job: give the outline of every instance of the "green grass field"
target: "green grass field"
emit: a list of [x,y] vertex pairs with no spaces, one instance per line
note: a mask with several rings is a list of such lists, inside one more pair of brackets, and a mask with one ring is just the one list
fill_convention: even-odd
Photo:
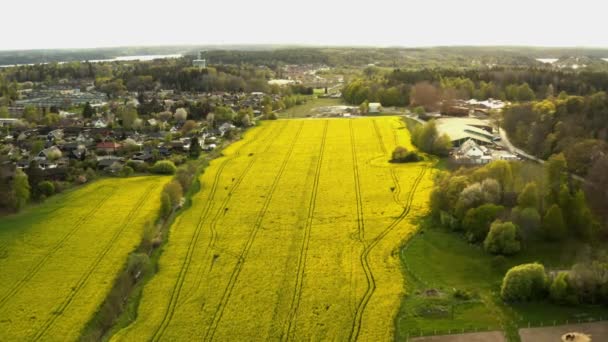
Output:
[[310,116],[315,114],[315,109],[322,107],[342,105],[344,104],[341,99],[325,98],[312,98],[302,105],[295,106],[280,112],[279,115],[280,117],[293,118],[302,118]]
[[64,341],[77,340],[81,330],[95,312],[108,292],[130,253],[140,242],[146,223],[154,221],[157,216],[160,192],[167,177],[135,177],[124,179],[113,178],[101,180],[72,191],[54,196],[40,205],[31,207],[19,214],[0,219],[0,341],[42,340],[47,341]]
[[[455,233],[432,227],[430,220],[421,220],[422,233],[418,233],[401,251],[401,258],[405,267],[407,295],[403,300],[401,308],[396,320],[396,339],[403,341],[408,336],[418,335],[420,329],[425,334],[441,333],[482,330],[505,330],[510,338],[517,339],[517,327],[527,327],[529,321],[534,326],[541,322],[545,325],[555,322],[575,322],[579,319],[597,318],[606,314],[605,309],[598,306],[583,306],[573,307],[554,305],[546,302],[511,305],[504,304],[499,296],[500,285],[506,268],[519,264],[536,261],[544,263],[549,270],[568,269],[574,261],[581,245],[575,242],[571,242],[562,246],[547,244],[537,244],[518,255],[508,259],[504,268],[498,269],[492,262],[492,257],[479,246],[470,245],[465,239]],[[463,290],[470,294],[471,299],[459,299],[454,296],[455,290]]]

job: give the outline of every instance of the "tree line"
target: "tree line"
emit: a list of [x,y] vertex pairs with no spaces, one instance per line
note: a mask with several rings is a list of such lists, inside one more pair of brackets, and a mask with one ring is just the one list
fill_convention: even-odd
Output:
[[357,105],[366,100],[380,102],[386,105],[420,105],[428,107],[442,100],[467,99],[473,98],[483,100],[490,98],[521,102],[547,98],[563,92],[573,95],[590,95],[608,87],[608,72],[588,70],[578,71],[574,70],[527,67],[503,67],[487,68],[483,67],[466,69],[446,68],[394,69],[390,71],[375,67],[369,67],[363,70],[363,77],[353,79],[343,88],[343,97],[349,103]]
[[540,173],[537,165],[499,161],[492,162],[482,167],[470,169],[460,169],[452,173],[442,172],[437,175],[430,200],[431,212],[441,225],[457,232],[462,232],[469,242],[482,244],[487,253],[495,255],[514,255],[527,247],[532,248],[538,241],[546,241],[558,243],[568,238],[589,242],[606,235],[606,228],[601,225],[590,209],[584,190],[568,176],[566,161],[560,154],[549,159]]

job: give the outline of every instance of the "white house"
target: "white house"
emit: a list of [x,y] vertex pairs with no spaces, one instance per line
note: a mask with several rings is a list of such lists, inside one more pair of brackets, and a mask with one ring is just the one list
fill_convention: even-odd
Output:
[[377,103],[373,102],[368,104],[368,113],[378,113],[380,112],[382,108],[381,103]]
[[227,131],[234,129],[235,129],[236,126],[227,122],[224,123],[218,127],[219,132],[220,131],[222,137]]
[[93,124],[94,127],[97,128],[105,128],[107,127],[107,123],[102,119],[97,119]]
[[61,157],[62,154],[60,149],[56,146],[51,146],[51,147],[44,149],[38,153],[38,154],[35,158],[36,160],[43,161],[49,159],[49,156],[60,157]]
[[482,146],[479,146],[473,139],[469,139],[463,143],[455,153],[454,157],[458,162],[468,164],[484,164],[489,163],[492,159],[488,149]]

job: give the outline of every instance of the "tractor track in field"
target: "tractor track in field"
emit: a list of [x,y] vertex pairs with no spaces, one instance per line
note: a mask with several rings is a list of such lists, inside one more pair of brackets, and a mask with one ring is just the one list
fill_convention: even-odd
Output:
[[[395,186],[392,190],[392,195],[393,199],[398,205],[403,206],[399,199],[400,194],[401,190],[400,184],[396,175],[394,167],[389,167],[390,171],[391,177]],[[376,120],[373,120],[374,130],[379,143],[379,145],[384,156],[388,157],[388,152],[384,143],[384,140],[382,136],[378,126]],[[396,130],[395,133],[395,141],[397,146],[397,141]]]
[[[357,210],[357,217],[358,239],[362,244],[365,249],[367,246],[364,235],[365,231],[363,212],[362,196],[360,188],[357,156],[356,151],[356,146],[352,121],[349,121],[350,140],[352,161],[354,179]],[[371,287],[370,277],[374,275],[368,274],[369,269],[362,264],[362,267],[366,276],[367,288]],[[353,287],[352,280],[352,267],[351,269],[351,278],[350,291],[352,292],[353,298],[356,302],[356,285]]]
[[[207,247],[203,260],[207,260],[209,252],[214,249],[217,238],[217,223],[224,214],[228,204],[232,199],[233,194],[240,186],[243,180],[257,159],[258,154],[254,154],[249,163],[233,184],[224,200],[218,208],[209,225],[211,235]],[[203,272],[204,263],[201,263],[195,279],[197,280],[191,291],[192,295],[197,292],[204,277],[207,272]],[[273,130],[268,130],[268,137],[273,136],[274,131],[278,131],[277,136],[283,132],[287,124],[283,125],[277,125],[278,127]],[[269,143],[261,154],[266,154],[270,149],[273,143]],[[240,154],[240,150],[234,154],[236,156]],[[249,143],[257,139],[257,135],[254,140],[250,140]],[[232,255],[227,251],[223,251],[227,254]],[[210,266],[214,263],[212,259]],[[190,295],[186,300],[192,297]]]
[[97,257],[84,274],[80,278],[70,294],[59,307],[34,335],[33,340],[40,340],[73,301],[76,296],[88,281],[90,277],[105,257],[115,244],[118,239],[127,228],[146,201],[151,192],[156,188],[153,184],[146,190],[125,218],[120,228],[116,230],[108,242],[104,246],[102,252]]
[[233,290],[251,247],[260,228],[271,201],[274,193],[287,165],[303,127],[304,122],[302,121],[290,145],[289,149],[267,194],[266,199],[257,217],[252,230],[246,243],[244,248],[241,252],[240,257],[231,275],[231,277],[213,316],[210,326],[206,333],[204,340],[211,341],[216,331],[223,314],[225,308],[230,299]]
[[99,201],[97,202],[95,206],[77,221],[71,230],[66,233],[51,250],[47,252],[31,270],[20,280],[16,282],[0,300],[0,309],[8,303],[10,299],[15,297],[18,292],[35,276],[49,259],[59,250],[64,246],[65,242],[79,230],[88,219],[90,219],[109,198],[112,197],[117,190],[114,186],[111,191]]
[[329,121],[326,121],[324,127],[323,136],[319,152],[311,196],[309,202],[309,207],[304,234],[299,256],[296,277],[296,283],[291,301],[289,315],[281,339],[287,341],[290,337],[293,329],[295,330],[297,321],[296,318],[301,298],[304,278],[304,273],[306,266],[307,257],[309,248],[310,236],[314,214],[321,170],[327,135]]
[[355,318],[349,335],[349,341],[357,341],[361,328],[363,314],[376,288],[375,279],[373,275],[369,261],[369,257],[370,253],[377,244],[391,231],[406,218],[410,211],[414,198],[415,193],[427,169],[427,165],[424,165],[415,180],[410,190],[407,198],[405,207],[397,219],[396,219],[379,235],[370,242],[370,243],[364,250],[360,257],[360,262],[368,279],[368,283],[370,284],[361,300],[358,304],[355,314]]
[[355,187],[355,191],[357,206],[357,215],[358,237],[359,241],[365,246],[366,245],[365,238],[365,224],[363,214],[363,207],[361,191],[359,179],[359,170],[353,129],[352,120],[349,121],[350,137],[351,151],[353,166],[354,179]]
[[161,322],[154,332],[152,339],[153,341],[157,341],[161,338],[173,317],[186,275],[192,261],[194,251],[198,241],[203,224],[209,213],[213,204],[213,199],[219,185],[219,180],[224,168],[228,162],[233,160],[236,156],[240,154],[240,150],[256,139],[253,139],[243,145],[239,150],[234,153],[234,157],[225,159],[220,165],[215,175],[211,190],[207,198],[207,203],[200,216],[192,238],[190,241],[184,262],[183,262],[175,284],[172,290],[169,305],[163,316],[163,318]]

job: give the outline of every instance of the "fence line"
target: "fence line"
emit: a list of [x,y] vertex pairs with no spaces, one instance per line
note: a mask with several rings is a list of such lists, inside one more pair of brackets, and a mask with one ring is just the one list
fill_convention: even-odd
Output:
[[[406,333],[405,340],[408,341],[413,338],[446,335],[451,335],[471,333],[498,331],[505,335],[506,326],[489,326],[481,328],[475,327],[452,329],[441,329],[425,330],[419,329],[415,330],[411,330]],[[561,320],[535,321],[521,321],[511,327],[517,330],[525,328],[534,328],[549,327],[573,324],[577,324],[608,321],[608,316],[601,316],[597,317],[593,317]]]

